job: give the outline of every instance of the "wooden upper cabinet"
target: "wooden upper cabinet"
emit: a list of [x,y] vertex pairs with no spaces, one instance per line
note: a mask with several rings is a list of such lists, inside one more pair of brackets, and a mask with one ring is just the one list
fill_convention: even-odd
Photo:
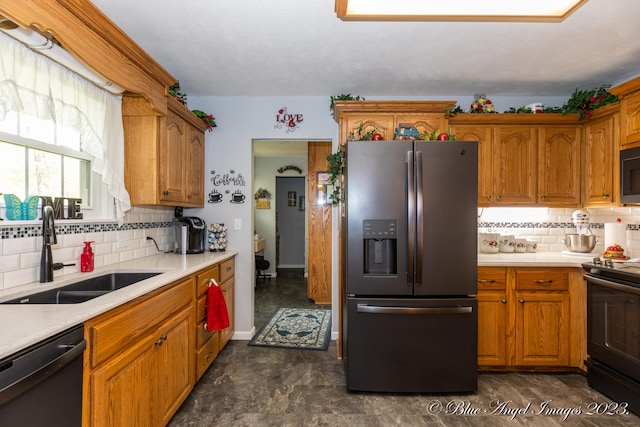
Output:
[[538,129],[539,134],[538,149],[538,204],[579,206],[580,202],[580,129],[575,126],[543,126]]
[[388,140],[393,139],[394,131],[394,116],[391,114],[377,113],[372,113],[368,114],[357,114],[351,115],[345,119],[344,125],[341,129],[341,141],[347,141],[352,134],[356,140],[359,139],[359,135],[363,135],[373,130],[381,135],[384,140]]
[[159,173],[160,177],[159,188],[159,197],[160,201],[165,202],[179,203],[185,200],[185,196],[186,191],[183,173],[185,169],[185,154],[187,151],[187,146],[186,141],[187,133],[185,121],[176,114],[170,111],[164,119],[166,130],[166,137],[159,140],[160,148],[159,152],[160,156]]
[[123,100],[123,121],[125,136],[125,185],[130,195],[132,205],[160,205],[194,207],[204,207],[204,133],[206,126],[202,121],[184,106],[172,98],[167,98],[169,109],[166,116],[154,111],[143,97],[125,96]]
[[532,205],[536,203],[537,143],[537,129],[530,126],[502,126],[494,128],[494,162],[493,167],[494,189],[494,205]]
[[448,122],[445,116],[445,110],[453,108],[455,101],[334,101],[334,118],[340,126],[340,143],[344,144],[352,132],[358,139],[358,129],[362,123],[362,134],[375,128],[385,141],[393,139],[396,127],[403,123],[411,124],[416,127],[420,133],[426,132],[431,133],[436,130],[445,131],[448,127]]
[[620,121],[620,146],[623,148],[640,145],[640,76],[608,90],[619,97]]
[[493,151],[492,138],[493,128],[490,126],[474,125],[453,125],[451,128],[452,133],[456,136],[456,140],[463,141],[477,141],[478,145],[478,206],[490,206],[493,202],[494,197],[493,192],[494,179],[493,172]]
[[421,135],[425,133],[430,135],[435,131],[442,132],[446,131],[448,128],[447,120],[443,113],[426,113],[422,114],[396,114],[395,127],[397,127],[401,124],[406,123],[414,125],[420,133]]
[[593,118],[584,125],[582,164],[582,199],[583,205],[597,207],[614,205],[618,198],[619,178],[618,174],[619,168],[618,164],[619,138],[619,120],[620,116],[617,108],[611,108],[612,114],[606,114],[599,118],[600,109],[595,113]]
[[199,129],[189,126],[187,129],[187,141],[186,160],[185,165],[188,170],[186,182],[186,192],[187,200],[194,201],[204,200],[204,169],[205,137],[203,132]]

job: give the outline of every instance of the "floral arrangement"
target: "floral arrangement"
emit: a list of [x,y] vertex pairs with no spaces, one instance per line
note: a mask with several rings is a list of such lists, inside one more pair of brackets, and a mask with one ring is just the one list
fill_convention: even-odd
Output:
[[352,141],[368,141],[372,140],[374,135],[378,132],[377,128],[370,129],[369,131],[364,132],[364,126],[365,126],[364,122],[360,122],[359,126],[356,132],[352,131],[347,135],[347,140]]
[[294,165],[286,165],[288,166],[283,166],[277,169],[277,170],[279,173],[283,173],[288,170],[292,170],[297,172],[300,174],[302,174],[302,169]]
[[475,98],[470,107],[470,113],[495,113],[495,108],[492,102],[488,99],[487,99],[485,94],[477,94],[473,97]]
[[335,101],[340,100],[363,100],[364,102],[365,98],[364,97],[360,97],[359,95],[354,97],[350,93],[348,94],[343,94],[335,96],[331,96],[330,99],[330,109],[331,113],[333,113],[335,102]]
[[[526,106],[516,108],[511,106],[508,110],[504,111],[504,114],[533,114],[535,113],[530,107]],[[558,107],[545,107],[542,109],[542,113],[561,113],[561,109]]]
[[[207,128],[207,131],[212,132],[213,128],[217,126],[214,116],[206,113],[200,110],[191,110],[193,114],[200,118],[205,124]],[[180,86],[179,81],[173,85],[168,88],[169,95],[177,100],[185,106],[187,106],[187,94],[180,92]]]
[[254,199],[270,199],[271,197],[271,193],[266,189],[261,187],[261,188],[258,189],[254,195]]
[[455,135],[449,130],[442,132],[438,130],[434,130],[434,131],[430,133],[427,130],[420,135],[422,140],[448,140],[455,141]]
[[342,199],[342,190],[339,178],[342,173],[344,165],[344,145],[339,145],[338,149],[335,153],[329,154],[326,158],[329,164],[328,172],[329,174],[329,182],[333,187],[333,191],[327,196],[332,205],[338,205]]
[[561,109],[562,114],[575,113],[579,114],[581,120],[591,118],[593,110],[611,103],[618,101],[618,97],[606,91],[611,85],[604,85],[590,90],[582,90],[576,89],[568,101],[564,103]]
[[200,110],[192,110],[192,114],[193,113],[198,117],[205,123],[207,127],[207,131],[211,132],[216,125],[215,119],[212,114],[208,114]]

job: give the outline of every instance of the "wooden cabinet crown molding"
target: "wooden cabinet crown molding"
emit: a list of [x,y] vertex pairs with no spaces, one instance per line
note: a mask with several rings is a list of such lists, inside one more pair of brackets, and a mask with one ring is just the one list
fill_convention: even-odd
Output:
[[93,70],[129,92],[143,95],[159,113],[166,114],[167,88],[175,83],[176,79],[172,76],[96,7],[88,0],[22,0],[20,1],[7,1],[0,3],[0,14],[22,27],[32,29],[55,41]]
[[350,113],[440,113],[444,114],[447,109],[452,109],[455,105],[457,101],[382,101],[378,100],[366,101],[356,101],[347,100],[343,101],[335,101],[334,106],[334,120],[339,123],[340,118],[343,114]]
[[558,124],[578,124],[580,117],[576,114],[568,114],[564,115],[557,113],[525,114],[491,114],[463,113],[449,118],[449,124],[453,126],[456,125],[479,124],[500,125],[535,125]]

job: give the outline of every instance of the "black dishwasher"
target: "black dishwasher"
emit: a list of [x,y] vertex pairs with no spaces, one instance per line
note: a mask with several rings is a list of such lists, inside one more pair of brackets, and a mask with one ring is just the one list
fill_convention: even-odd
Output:
[[5,427],[29,427],[34,426],[61,427],[82,426],[82,400],[83,352],[86,347],[83,325],[78,325],[19,352],[0,360],[0,424]]

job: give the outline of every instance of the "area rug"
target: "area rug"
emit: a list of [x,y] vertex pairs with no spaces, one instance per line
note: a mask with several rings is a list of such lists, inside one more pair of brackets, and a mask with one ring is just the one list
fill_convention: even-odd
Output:
[[260,329],[248,345],[255,346],[312,350],[327,350],[330,342],[331,318],[331,310],[321,309],[278,308],[271,317]]

